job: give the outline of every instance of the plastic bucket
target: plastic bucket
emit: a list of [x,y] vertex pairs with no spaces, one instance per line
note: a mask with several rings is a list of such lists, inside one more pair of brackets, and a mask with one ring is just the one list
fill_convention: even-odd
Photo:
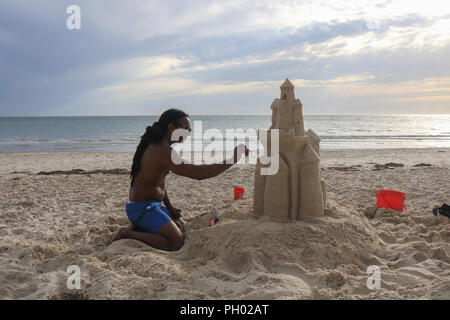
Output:
[[404,193],[396,191],[390,190],[379,190],[376,192],[377,200],[377,207],[380,208],[391,209],[399,212],[403,212],[403,210],[406,210],[406,205],[405,207],[404,202],[406,197]]
[[234,200],[243,199],[244,192],[245,192],[244,188],[236,187],[234,189]]

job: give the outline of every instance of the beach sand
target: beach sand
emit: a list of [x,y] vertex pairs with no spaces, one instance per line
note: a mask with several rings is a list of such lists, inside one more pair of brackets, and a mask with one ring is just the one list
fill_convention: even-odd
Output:
[[[128,173],[133,153],[0,153],[0,299],[324,299],[450,299],[450,225],[448,217],[436,217],[431,213],[432,207],[450,201],[450,149],[384,149],[380,150],[321,150],[323,176],[327,182],[328,206],[325,216],[314,220],[279,223],[257,219],[252,215],[254,165],[237,165],[215,178],[198,181],[169,174],[167,181],[168,193],[173,204],[181,209],[186,223],[187,235],[185,246],[177,252],[162,252],[134,240],[121,240],[105,246],[115,230],[128,223],[124,208],[130,186]],[[407,212],[379,211],[374,214],[375,194],[378,189],[391,189],[406,192]],[[67,289],[69,265],[78,265],[81,271],[81,290]],[[367,267],[371,265],[380,266],[381,289],[369,289]],[[233,186],[245,187],[244,200],[233,200]],[[208,227],[212,207],[217,209],[220,221],[216,226]]]

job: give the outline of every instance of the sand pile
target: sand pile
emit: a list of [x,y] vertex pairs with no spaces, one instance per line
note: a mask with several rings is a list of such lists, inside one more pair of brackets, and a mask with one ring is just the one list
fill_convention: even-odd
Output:
[[[215,227],[198,229],[189,233],[189,240],[185,248],[174,256],[178,259],[189,261],[198,261],[207,260],[209,266],[214,266],[216,276],[223,275],[216,280],[222,297],[233,298],[301,299],[321,296],[320,290],[330,287],[336,289],[342,287],[347,281],[349,286],[354,286],[359,280],[356,276],[363,276],[361,270],[376,260],[373,255],[378,246],[378,238],[372,227],[358,217],[347,211],[342,211],[334,207],[326,212],[326,216],[306,222],[295,222],[284,224],[248,217],[248,212],[229,220],[225,214],[224,221]],[[195,278],[204,278],[207,273],[201,268],[195,271]],[[199,225],[206,225],[208,214],[204,219],[200,219]],[[236,283],[231,286],[226,282],[233,278]]]

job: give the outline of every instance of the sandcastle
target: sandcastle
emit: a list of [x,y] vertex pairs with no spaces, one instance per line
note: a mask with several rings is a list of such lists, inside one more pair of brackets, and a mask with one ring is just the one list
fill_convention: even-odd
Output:
[[[299,99],[295,98],[293,84],[288,79],[280,86],[281,92],[280,99],[275,99],[271,105],[272,113],[272,124],[269,130],[258,130],[258,138],[265,147],[266,154],[271,155],[271,135],[274,134],[272,129],[279,129],[279,168],[277,173],[272,175],[261,174],[261,169],[268,166],[261,163],[259,158],[256,166],[254,184],[254,213],[258,216],[266,216],[278,221],[286,221],[311,217],[318,217],[323,215],[327,200],[325,183],[321,176],[320,165],[319,146],[320,138],[310,129],[305,133],[302,110],[302,104]],[[267,139],[261,139],[262,133],[267,134]]]

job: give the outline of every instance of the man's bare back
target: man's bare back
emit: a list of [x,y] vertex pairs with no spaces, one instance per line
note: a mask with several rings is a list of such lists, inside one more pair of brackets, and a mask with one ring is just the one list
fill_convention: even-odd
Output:
[[165,178],[169,172],[167,165],[161,162],[161,154],[166,152],[170,146],[166,143],[162,142],[157,144],[152,144],[148,146],[142,157],[141,163],[145,164],[141,168],[135,179],[133,186],[131,186],[129,193],[129,199],[135,202],[140,201],[153,200],[161,202],[164,198],[165,192]]

